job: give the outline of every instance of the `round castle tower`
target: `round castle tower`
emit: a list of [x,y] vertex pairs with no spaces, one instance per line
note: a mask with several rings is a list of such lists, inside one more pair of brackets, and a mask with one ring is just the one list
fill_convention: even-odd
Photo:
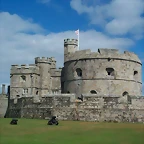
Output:
[[77,49],[78,44],[78,40],[76,39],[64,39],[64,62],[66,58],[67,60],[67,56],[68,57],[70,53],[75,53],[75,52]]
[[[77,41],[75,40],[70,40],[68,39],[64,41],[65,56],[64,71],[64,93],[76,93],[78,97],[82,94],[92,93],[92,94],[121,96],[127,95],[140,96],[142,93],[142,85],[141,70],[142,66],[141,62],[138,57],[134,53],[128,52],[125,51],[122,55],[117,49],[98,49],[98,52],[91,52],[90,50],[86,50],[76,51],[76,47],[75,46]],[[65,49],[68,48],[68,50]]]
[[39,80],[40,84],[39,82],[40,90],[40,96],[46,95],[49,91],[50,89],[50,82],[51,84],[50,80],[51,82],[50,77],[50,73],[51,63],[51,59],[49,58],[44,57],[40,58],[41,57],[36,57],[35,59],[35,63],[39,68],[40,78]]

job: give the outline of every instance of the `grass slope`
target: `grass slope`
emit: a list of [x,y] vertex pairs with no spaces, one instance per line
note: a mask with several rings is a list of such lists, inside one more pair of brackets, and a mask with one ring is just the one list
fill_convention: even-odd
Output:
[[1,117],[0,122],[0,144],[143,144],[144,142],[144,124],[121,123],[103,123],[91,122],[69,121],[61,121],[59,125],[57,126],[48,126],[46,120],[26,119],[19,119],[18,124],[19,125],[11,125],[9,124],[11,120],[12,119],[2,119]]

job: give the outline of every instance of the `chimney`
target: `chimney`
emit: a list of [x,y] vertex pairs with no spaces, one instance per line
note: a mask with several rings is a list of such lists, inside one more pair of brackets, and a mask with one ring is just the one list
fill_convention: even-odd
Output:
[[5,84],[2,84],[2,94],[6,94],[5,91]]

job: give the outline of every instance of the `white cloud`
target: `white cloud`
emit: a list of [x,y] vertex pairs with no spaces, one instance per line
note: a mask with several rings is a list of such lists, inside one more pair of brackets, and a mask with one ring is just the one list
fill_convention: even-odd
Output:
[[143,37],[144,31],[144,17],[141,15],[144,14],[144,0],[113,0],[107,4],[100,5],[98,4],[91,4],[91,7],[84,3],[84,0],[71,0],[71,2],[70,4],[72,8],[78,12],[78,14],[82,14],[84,13],[88,14],[89,18],[90,18],[91,24],[96,24],[104,27],[106,31],[110,34],[115,35],[119,35],[132,34],[134,38],[138,39]]
[[[0,45],[1,43],[0,52],[0,63],[1,67],[0,72],[0,84],[5,83],[9,83],[9,76],[10,68],[12,64],[29,64],[34,63],[34,58],[38,56],[42,56],[51,57],[53,56],[56,57],[58,67],[59,66],[63,66],[63,42],[64,38],[75,38],[77,37],[74,32],[75,31],[67,31],[55,33],[48,33],[47,35],[42,32],[46,32],[42,27],[35,23],[31,21],[22,19],[22,18],[17,15],[16,14],[12,15],[6,12],[1,12],[0,14],[0,18],[1,22],[0,25],[0,29],[2,33],[2,35],[0,35]],[[130,46],[134,44],[133,41],[127,38],[111,38],[101,33],[94,30],[90,30],[88,31],[81,31],[80,34],[80,48],[83,49],[87,49],[89,48],[93,50],[93,51],[97,51],[97,48],[106,48],[104,47],[111,48],[128,49]],[[28,32],[30,31],[31,33]],[[33,33],[35,34],[30,34]]]

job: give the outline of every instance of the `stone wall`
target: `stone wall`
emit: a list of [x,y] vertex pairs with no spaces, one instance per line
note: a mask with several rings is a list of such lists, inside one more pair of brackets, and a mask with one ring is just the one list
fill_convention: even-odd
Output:
[[26,94],[31,95],[35,95],[37,90],[38,90],[39,86],[39,68],[34,64],[24,65],[25,64],[21,65],[12,65],[11,68],[10,79],[11,77],[10,82],[10,89],[11,97],[13,97],[13,98],[17,96],[21,97],[21,96]]
[[142,74],[141,70],[142,68],[142,64],[140,60],[137,55],[131,52],[124,51],[124,53],[120,53],[117,49],[113,49],[99,48],[97,52],[93,52],[89,49],[83,50],[77,50],[78,43],[78,39],[64,39],[64,68],[56,69],[56,61],[54,57],[49,58],[47,57],[35,57],[35,64],[27,65],[23,64],[19,66],[17,65],[11,65],[11,83],[10,85],[11,97],[15,98],[16,97],[21,97],[25,95],[34,95],[32,96],[38,95],[42,96],[53,93],[75,93],[77,97],[84,93],[90,93],[94,92],[101,95],[108,94],[117,96],[126,94],[133,95],[142,95]]
[[93,121],[100,121],[127,122],[144,122],[144,97],[131,97],[128,99],[127,97],[123,98],[114,96],[90,95],[83,95],[83,101],[76,99],[76,95],[74,94],[58,94],[52,95],[48,95],[43,97],[42,98],[29,96],[30,97],[23,97],[16,99],[11,99],[10,102],[9,111],[9,115],[6,117],[14,117],[35,118],[39,118],[44,119],[49,118],[54,115],[58,116],[59,121],[60,120],[72,120]]
[[5,115],[7,110],[8,104],[8,96],[7,98],[6,94],[0,94],[0,118],[3,118]]
[[45,57],[36,57],[35,60],[35,64],[31,64],[27,65],[24,64],[20,65],[13,65],[11,66],[10,81],[11,85],[10,89],[11,93],[11,98],[20,97],[24,96],[25,95],[33,95],[33,96],[37,95],[41,95],[42,96],[51,93],[61,93],[61,74],[62,68],[57,69],[56,66],[56,62],[54,58],[53,57],[49,58]]
[[[125,122],[144,122],[144,97],[140,97],[136,98],[137,97],[131,97],[131,100],[129,101],[126,99],[122,101],[120,100],[123,98],[119,97],[111,96],[110,97],[106,96],[100,96],[84,95],[84,99],[83,102],[79,103],[78,107],[77,108],[79,116],[79,119],[86,121],[106,121]],[[137,100],[137,103],[135,103],[135,100]],[[141,105],[138,105],[138,103],[141,103]]]
[[68,54],[69,57],[67,59],[64,64],[65,73],[64,78],[64,93],[76,93],[78,97],[81,93],[89,93],[93,90],[94,91],[98,94],[103,95],[105,94],[120,95],[122,96],[124,92],[126,92],[130,95],[141,95],[142,93],[142,72],[141,74],[142,65],[138,57],[134,53],[128,52],[124,52],[123,54],[119,53],[117,49],[99,49],[98,52],[92,52],[89,50],[83,50]]

